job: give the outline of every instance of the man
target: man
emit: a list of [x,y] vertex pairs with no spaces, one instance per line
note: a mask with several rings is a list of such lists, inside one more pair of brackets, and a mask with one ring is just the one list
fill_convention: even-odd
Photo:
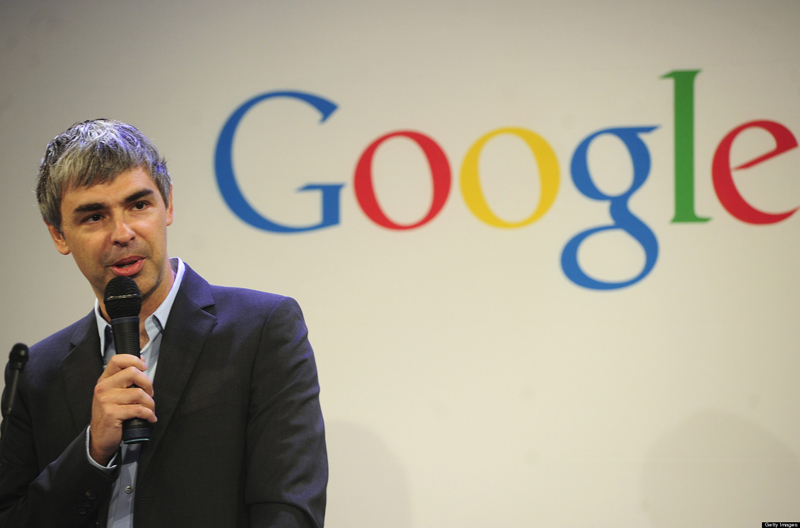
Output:
[[[179,259],[167,257],[167,228],[173,221],[172,184],[164,162],[151,142],[132,126],[108,119],[75,124],[48,144],[38,175],[37,196],[47,228],[59,253],[71,254],[97,297],[92,313],[32,347],[8,424],[0,469],[0,527],[57,527],[100,526],[116,527],[323,527],[327,461],[316,368],[301,311],[293,299],[247,290],[211,286]],[[140,333],[141,359],[128,354],[113,355],[114,347],[104,303],[105,285],[115,276],[133,277],[141,292]],[[122,422],[137,417],[151,422],[150,441],[121,445]]]

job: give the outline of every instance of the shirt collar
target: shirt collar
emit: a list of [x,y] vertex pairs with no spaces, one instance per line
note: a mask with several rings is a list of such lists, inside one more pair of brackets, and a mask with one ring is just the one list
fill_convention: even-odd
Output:
[[[170,262],[172,269],[176,272],[176,276],[172,286],[167,296],[151,316],[146,319],[145,326],[150,328],[154,323],[161,332],[165,327],[185,272],[185,265],[180,258],[171,258]],[[102,317],[99,305],[99,300],[95,299],[94,309],[101,346],[100,347],[100,354],[103,355],[106,347],[105,328],[110,325]]]

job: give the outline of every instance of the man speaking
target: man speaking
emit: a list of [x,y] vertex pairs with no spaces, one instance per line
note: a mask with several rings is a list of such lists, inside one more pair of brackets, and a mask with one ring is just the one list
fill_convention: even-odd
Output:
[[[323,527],[326,494],[327,459],[315,361],[300,308],[293,299],[256,291],[212,286],[178,258],[168,258],[166,229],[173,221],[172,184],[165,163],[153,144],[133,126],[103,119],[76,124],[49,143],[38,174],[37,197],[44,221],[58,251],[73,258],[95,293],[95,307],[87,316],[33,346],[20,380],[12,414],[7,419],[0,469],[0,527],[106,527],[110,528],[207,527]],[[116,327],[112,332],[107,287],[118,276],[135,281],[140,355],[116,353]],[[123,425],[135,418],[144,426],[144,438],[123,441]]]

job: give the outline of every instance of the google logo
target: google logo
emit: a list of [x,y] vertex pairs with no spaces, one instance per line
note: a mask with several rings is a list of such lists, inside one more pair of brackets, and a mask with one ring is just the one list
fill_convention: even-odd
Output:
[[[581,141],[573,152],[570,164],[572,181],[580,193],[591,200],[608,202],[612,224],[593,227],[576,234],[566,243],[561,255],[561,266],[566,276],[577,285],[594,290],[610,290],[630,286],[644,279],[652,270],[658,258],[659,246],[654,232],[628,209],[628,201],[644,185],[650,173],[651,161],[649,150],[643,138],[659,126],[630,126],[609,128],[593,132]],[[479,138],[466,152],[459,173],[460,190],[466,205],[479,220],[502,230],[528,226],[543,217],[555,202],[561,182],[559,163],[554,150],[544,138],[530,130],[518,127],[507,127],[491,131]],[[453,177],[450,164],[443,150],[435,140],[421,132],[404,130],[385,134],[368,145],[357,162],[353,178],[353,186],[357,202],[366,216],[376,224],[390,230],[409,230],[421,227],[433,220],[442,211],[451,190]],[[288,234],[318,230],[340,224],[340,194],[344,183],[311,183],[299,188],[299,192],[314,191],[321,194],[321,222],[306,226],[289,226],[269,219],[254,209],[246,199],[236,180],[232,157],[234,136],[243,117],[256,105],[274,98],[287,98],[310,105],[321,114],[321,123],[325,122],[337,108],[336,104],[320,96],[294,91],[275,91],[253,97],[237,108],[222,128],[215,151],[215,170],[218,186],[225,202],[240,219],[254,227],[270,232]],[[721,139],[714,153],[711,173],[714,189],[721,204],[734,218],[750,224],[773,224],[789,218],[797,209],[776,213],[762,211],[749,204],[734,185],[733,173],[751,168],[799,146],[797,140],[788,128],[776,121],[756,120],[736,126]],[[517,136],[530,149],[538,166],[540,189],[539,201],[526,219],[511,222],[499,217],[490,207],[482,190],[479,163],[482,150],[493,139],[502,135]],[[396,137],[404,137],[414,142],[425,156],[430,172],[433,192],[430,206],[422,219],[402,225],[388,217],[379,204],[372,178],[372,160],[380,146]],[[674,82],[674,176],[675,198],[673,223],[696,223],[710,220],[696,215],[694,201],[694,80],[701,70],[676,70],[661,76]],[[582,243],[595,234],[610,230],[621,230],[634,239],[645,252],[645,263],[640,272],[630,279],[614,282],[602,280],[585,273],[578,260],[578,252]],[[613,196],[600,190],[592,178],[588,162],[589,147],[596,138],[607,135],[617,138],[626,148],[633,166],[633,181],[624,192]],[[748,129],[757,129],[770,135],[776,144],[773,149],[745,163],[731,167],[730,152],[737,137]]]

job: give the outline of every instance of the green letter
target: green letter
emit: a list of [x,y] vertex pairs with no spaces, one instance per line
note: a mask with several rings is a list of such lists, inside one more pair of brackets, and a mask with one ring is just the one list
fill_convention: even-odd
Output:
[[660,78],[674,78],[674,159],[675,181],[675,215],[671,222],[707,222],[711,217],[700,217],[696,215],[694,208],[694,79],[701,70],[684,70],[682,71],[673,71]]

